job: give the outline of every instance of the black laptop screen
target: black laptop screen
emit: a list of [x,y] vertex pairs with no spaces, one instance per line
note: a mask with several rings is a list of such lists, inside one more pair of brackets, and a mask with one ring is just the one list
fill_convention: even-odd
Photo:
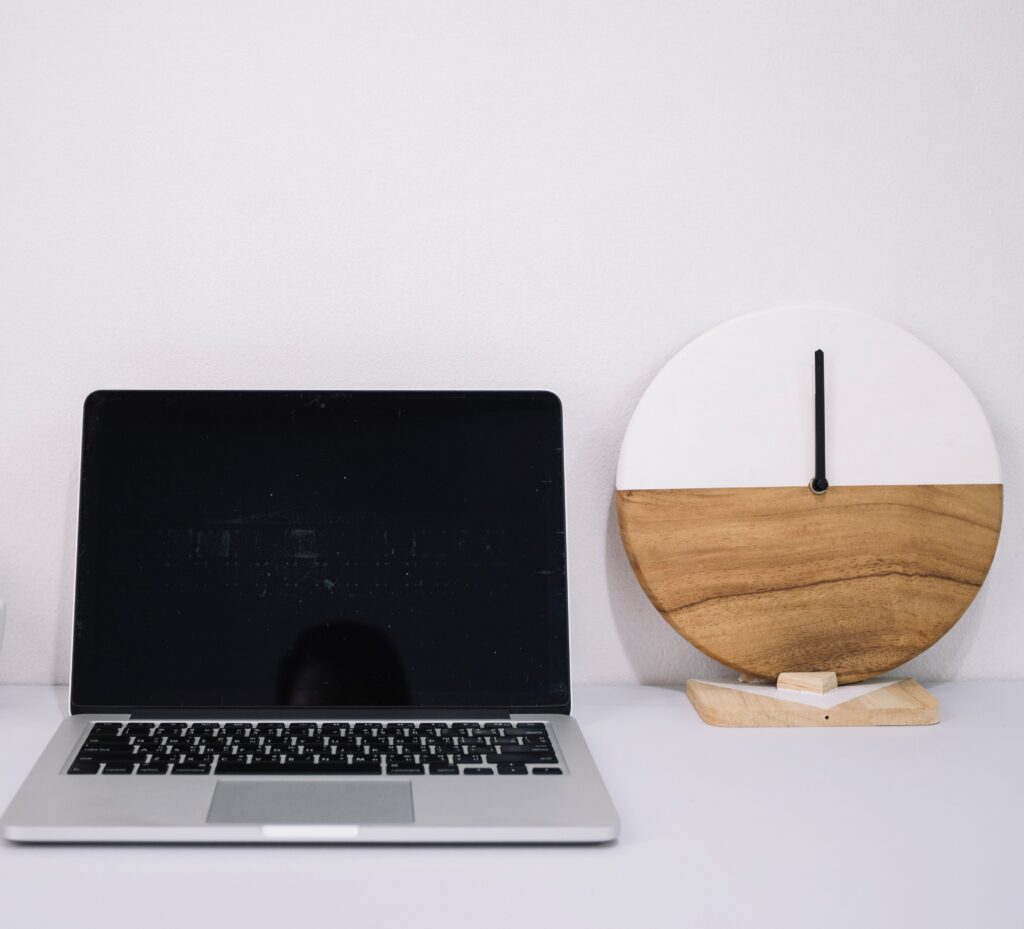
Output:
[[264,392],[103,391],[89,395],[85,409],[71,704],[76,710],[160,708],[389,707],[563,707],[568,705],[567,611],[561,417],[559,399],[547,392]]

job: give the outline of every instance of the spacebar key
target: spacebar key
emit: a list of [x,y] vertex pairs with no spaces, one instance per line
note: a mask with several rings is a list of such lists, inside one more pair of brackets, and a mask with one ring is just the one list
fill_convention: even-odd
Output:
[[214,771],[219,775],[381,775],[381,767],[379,763],[325,764],[305,763],[283,764],[247,764],[243,762],[220,761]]

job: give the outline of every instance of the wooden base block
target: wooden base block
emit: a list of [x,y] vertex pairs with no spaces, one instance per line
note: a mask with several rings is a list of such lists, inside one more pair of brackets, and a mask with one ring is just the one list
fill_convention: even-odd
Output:
[[825,672],[785,672],[780,674],[775,685],[781,690],[823,694],[835,689],[838,685],[836,672],[832,671]]
[[[779,691],[774,686],[716,683],[692,679],[687,682],[687,695],[703,721],[710,725],[724,727],[831,727],[905,725],[932,725],[940,720],[940,706],[935,697],[913,679],[840,687],[824,695]],[[843,700],[844,692],[850,695]]]

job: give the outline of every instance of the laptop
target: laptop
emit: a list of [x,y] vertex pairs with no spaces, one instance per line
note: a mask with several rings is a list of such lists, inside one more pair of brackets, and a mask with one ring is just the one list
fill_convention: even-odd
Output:
[[65,719],[0,820],[5,839],[24,842],[527,842],[598,843],[617,837],[617,815],[571,710],[561,405],[554,393],[538,391],[99,391],[85,401],[69,718]]

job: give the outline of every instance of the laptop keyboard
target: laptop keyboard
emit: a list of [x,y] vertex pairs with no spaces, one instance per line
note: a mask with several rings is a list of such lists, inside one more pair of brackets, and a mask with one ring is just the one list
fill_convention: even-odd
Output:
[[95,724],[68,770],[67,774],[218,775],[562,775],[562,771],[544,723],[461,722],[265,722],[259,723],[237,722],[101,722]]

